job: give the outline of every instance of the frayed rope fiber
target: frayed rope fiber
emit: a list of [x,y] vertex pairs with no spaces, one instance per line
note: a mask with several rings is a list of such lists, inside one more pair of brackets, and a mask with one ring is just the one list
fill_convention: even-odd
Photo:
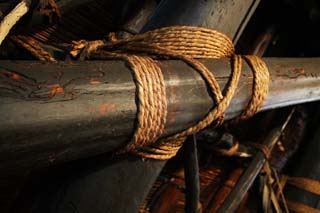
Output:
[[[237,87],[240,76],[242,65],[242,58],[246,61],[252,69],[253,75],[253,91],[251,99],[245,111],[242,112],[237,119],[245,119],[255,114],[262,105],[268,93],[269,75],[268,69],[266,65],[259,57],[251,55],[245,56],[236,55],[234,46],[229,38],[224,34],[214,30],[199,27],[183,26],[174,26],[162,28],[145,33],[133,36],[129,38],[117,40],[112,33],[110,36],[110,41],[75,42],[71,54],[76,55],[85,49],[86,57],[91,58],[115,58],[124,60],[128,62],[132,70],[137,88],[138,108],[136,129],[132,141],[120,152],[132,152],[142,157],[163,160],[169,159],[175,155],[182,145],[188,135],[198,132],[214,122],[219,122],[223,121],[224,113],[230,103]],[[178,59],[183,61],[195,69],[203,78],[206,82],[213,95],[213,99],[216,105],[203,119],[197,122],[197,124],[169,137],[161,138],[165,128],[167,111],[167,102],[164,78],[160,68],[155,58]],[[231,74],[226,88],[224,94],[222,94],[220,87],[212,73],[198,60],[196,60],[202,58],[211,58],[216,59],[229,58],[231,63]]]

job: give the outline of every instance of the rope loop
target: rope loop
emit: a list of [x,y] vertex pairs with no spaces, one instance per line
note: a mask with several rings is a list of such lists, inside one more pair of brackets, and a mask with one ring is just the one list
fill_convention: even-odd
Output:
[[[248,63],[252,70],[253,74],[253,79],[252,97],[245,111],[241,113],[237,119],[245,119],[255,114],[262,105],[268,93],[269,75],[266,64],[256,56],[244,56],[236,55],[234,46],[229,38],[222,33],[217,31],[200,27],[184,26],[175,26],[171,27],[165,27],[148,32],[123,39],[117,39],[113,33],[109,34],[109,41],[92,41],[84,44],[83,41],[75,44],[71,54],[76,55],[85,47],[87,51],[86,55],[91,58],[112,58],[121,59],[127,61],[133,73],[137,89],[138,104],[137,122],[136,129],[131,142],[127,146],[123,148],[121,152],[132,152],[145,158],[159,159],[165,160],[175,156],[185,140],[187,136],[197,132],[203,129],[215,121],[219,123],[223,121],[224,113],[229,105],[235,93],[240,77],[243,59]],[[164,78],[160,68],[157,63],[156,58],[176,59],[181,60],[196,70],[202,77],[206,81],[209,88],[212,92],[215,105],[207,115],[195,125],[169,137],[161,138],[165,129],[167,110],[167,102]],[[231,74],[229,80],[228,85],[223,94],[217,81],[213,73],[198,60],[202,58],[212,58],[216,59],[229,58],[231,65]]]

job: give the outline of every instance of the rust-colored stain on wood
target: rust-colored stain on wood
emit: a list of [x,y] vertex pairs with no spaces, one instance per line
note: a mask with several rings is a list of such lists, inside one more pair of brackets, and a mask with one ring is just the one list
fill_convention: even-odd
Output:
[[307,77],[307,75],[304,69],[300,68],[295,68],[291,70],[286,71],[288,72],[287,73],[283,73],[279,70],[281,69],[275,69],[276,72],[278,77],[282,77],[286,78],[293,79],[297,78],[301,76]]
[[15,73],[10,73],[10,78],[13,80],[20,80],[21,78],[21,76]]
[[91,79],[90,82],[90,84],[95,85],[101,84],[101,81],[99,81],[95,79]]
[[50,98],[54,97],[56,94],[64,92],[64,88],[59,84],[55,84],[46,86],[49,90],[50,88]]
[[5,70],[1,70],[1,73],[5,74],[4,75],[12,80],[17,80],[17,81],[22,79],[22,78],[19,74],[9,71]]
[[113,112],[116,110],[116,106],[115,104],[103,103],[105,104],[101,104],[99,110],[99,111],[101,115],[105,115],[106,113],[110,111]]
[[299,69],[295,69],[294,68],[293,73],[295,73],[297,77],[300,76],[306,76],[305,70],[300,68]]

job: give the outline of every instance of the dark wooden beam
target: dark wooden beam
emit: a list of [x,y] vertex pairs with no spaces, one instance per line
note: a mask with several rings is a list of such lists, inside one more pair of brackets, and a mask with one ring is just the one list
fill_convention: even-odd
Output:
[[[50,64],[26,61],[2,61],[0,68],[0,110],[2,114],[0,118],[0,152],[1,166],[28,165],[45,166],[113,151],[122,147],[129,142],[134,130],[137,106],[135,100],[135,86],[131,72],[123,61],[104,61]],[[194,124],[206,115],[214,103],[207,90],[205,82],[197,72],[187,65],[179,61],[161,61],[160,65],[164,73],[168,102],[168,111],[165,135],[170,135],[180,131]],[[316,58],[291,59],[283,58],[264,58],[269,68],[271,79],[268,97],[261,110],[266,110],[320,99],[320,80],[317,75],[320,59]],[[236,94],[226,112],[226,118],[230,119],[238,115],[246,106],[251,97],[252,75],[249,66],[244,64],[243,71]],[[213,72],[222,88],[226,86],[230,70],[228,60],[203,60],[204,64]]]

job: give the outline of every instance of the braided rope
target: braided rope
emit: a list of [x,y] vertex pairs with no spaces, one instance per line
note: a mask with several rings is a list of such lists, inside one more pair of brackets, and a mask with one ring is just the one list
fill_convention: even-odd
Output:
[[[238,119],[245,119],[255,114],[262,105],[268,93],[269,75],[267,67],[261,59],[255,56],[242,56],[236,55],[234,47],[230,39],[225,35],[217,31],[200,27],[180,26],[166,27],[128,38],[119,40],[115,39],[114,34],[110,35],[110,42],[93,41],[88,43],[87,50],[91,50],[87,55],[94,58],[118,58],[126,60],[130,65],[134,74],[138,93],[137,94],[139,100],[137,118],[138,122],[132,142],[123,150],[129,151],[146,158],[160,159],[165,160],[175,156],[177,152],[185,140],[187,136],[203,129],[213,122],[223,122],[224,113],[230,103],[238,84],[241,72],[242,64],[242,57],[248,63],[252,70],[253,74],[253,92],[252,97],[245,111],[241,113]],[[165,85],[161,70],[153,58],[165,58],[178,59],[183,61],[195,69],[203,77],[212,93],[216,106],[200,121],[196,124],[177,134],[158,140],[163,132],[165,125],[166,110],[167,102],[165,94]],[[222,94],[220,87],[212,73],[198,60],[200,58],[230,58],[231,66],[231,73],[226,91]],[[76,46],[72,53],[80,52],[80,48]],[[95,47],[90,49],[90,44]]]

